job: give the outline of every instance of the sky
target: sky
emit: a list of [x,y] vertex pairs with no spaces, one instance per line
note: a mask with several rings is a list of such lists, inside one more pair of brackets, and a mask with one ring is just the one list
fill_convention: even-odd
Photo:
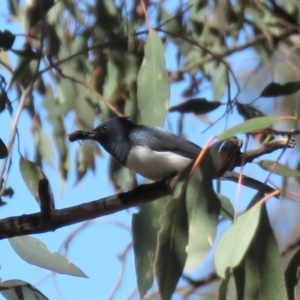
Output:
[[[134,208],[89,222],[75,237],[70,244],[67,254],[67,258],[84,272],[89,278],[78,278],[66,275],[55,274],[24,262],[14,251],[7,240],[0,240],[0,276],[2,281],[13,279],[20,279],[26,281],[35,286],[51,300],[62,299],[108,299],[118,279],[122,264],[118,257],[131,242],[131,234],[130,230],[132,213],[138,210]],[[114,190],[106,175],[108,160],[108,155],[103,151],[104,156],[97,159],[96,174],[89,172],[79,184],[75,186],[75,168],[71,169],[67,185],[62,189],[58,174],[57,167],[52,168],[45,165],[44,172],[50,181],[57,209],[63,208],[94,200],[113,194]],[[0,208],[0,218],[38,212],[39,208],[20,175],[19,166],[19,154],[15,145],[12,160],[12,168],[8,180],[8,185],[14,188],[15,193],[12,199],[7,200],[8,204]],[[82,223],[59,229],[55,232],[33,235],[45,243],[50,251],[59,251],[65,240],[75,231],[82,227]],[[136,286],[136,279],[134,269],[134,255],[131,247],[126,257],[126,266],[122,284],[114,299],[125,299],[133,292]],[[202,146],[210,138],[211,132],[199,135],[206,126],[202,120],[189,114],[185,118],[185,126],[184,130],[188,139]],[[32,123],[26,111],[21,117],[18,128],[20,136],[20,149],[22,154],[33,160],[32,137],[30,127]],[[234,199],[236,206],[243,210],[246,204],[241,201],[234,183],[228,183],[223,191],[229,198]],[[6,129],[1,131],[0,136],[6,144],[10,133],[9,126],[11,122],[8,112],[3,112],[0,116],[0,127]],[[0,15],[0,26],[2,30],[7,29],[15,33],[19,33],[23,30],[15,22],[7,23],[7,11],[3,11]],[[183,100],[179,94],[186,83],[180,83],[171,86],[171,104],[176,104]],[[169,45],[166,50],[167,64],[167,69],[175,69],[174,61],[175,53],[173,45]],[[166,128],[176,133],[176,126],[179,115],[175,113],[166,117]],[[71,161],[74,165],[76,150],[80,147],[80,143],[73,143],[69,145]],[[209,270],[212,258],[210,255],[204,263],[203,268],[198,274],[204,274],[203,269]],[[45,111],[40,110],[45,125],[44,129],[51,133],[52,129],[46,120]],[[236,116],[229,119],[229,126],[243,121],[240,117]],[[236,72],[241,72],[252,62],[248,60],[242,67],[235,66]],[[214,129],[214,133],[223,130],[225,122],[220,122]],[[208,116],[212,119],[222,114],[224,110],[220,109]],[[211,99],[212,95],[209,90],[205,90],[200,96]],[[243,192],[250,198],[255,192],[244,187]],[[248,172],[257,172],[258,166],[249,167]],[[70,132],[74,130],[72,118],[70,117],[69,128]],[[279,231],[285,232],[287,226],[284,222]],[[240,54],[229,58],[233,61],[240,58]],[[16,63],[14,56],[10,56],[13,67]],[[37,99],[37,105],[41,105],[43,99]],[[14,99],[13,105],[16,109],[18,101]],[[1,74],[6,73],[0,65]],[[14,48],[20,45],[17,40]],[[226,226],[219,230],[220,235]],[[132,299],[138,299],[137,294]]]

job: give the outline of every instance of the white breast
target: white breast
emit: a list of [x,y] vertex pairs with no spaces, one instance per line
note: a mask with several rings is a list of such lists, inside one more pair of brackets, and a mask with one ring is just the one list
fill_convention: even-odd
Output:
[[191,159],[182,156],[171,152],[164,152],[154,151],[146,147],[140,146],[135,146],[130,152],[126,163],[126,167],[147,178],[157,181],[169,176],[173,173],[182,171],[191,161]]

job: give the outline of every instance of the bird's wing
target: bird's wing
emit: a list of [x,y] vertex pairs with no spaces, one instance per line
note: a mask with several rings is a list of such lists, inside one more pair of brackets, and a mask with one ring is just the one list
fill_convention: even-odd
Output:
[[180,137],[157,127],[140,126],[136,129],[132,130],[130,137],[132,143],[138,145],[145,146],[155,151],[171,151],[182,156],[195,160],[201,150],[199,146]]

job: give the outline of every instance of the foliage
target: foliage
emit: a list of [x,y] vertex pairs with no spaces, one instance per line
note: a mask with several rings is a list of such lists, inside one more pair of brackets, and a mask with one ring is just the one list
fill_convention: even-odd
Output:
[[[0,138],[0,158],[3,164],[0,170],[1,198],[11,194],[6,182],[12,166],[10,162],[17,159],[13,154],[13,145],[25,137],[18,136],[18,126],[21,115],[28,112],[32,120],[31,131],[35,156],[33,162],[19,149],[19,171],[35,199],[40,201],[39,180],[47,178],[42,169],[47,165],[57,168],[62,185],[71,184],[68,178],[71,171],[76,173],[76,183],[82,182],[89,171],[95,172],[95,163],[101,153],[97,145],[86,143],[77,149],[75,162],[71,161],[66,135],[70,132],[70,117],[77,130],[90,130],[98,120],[104,121],[114,116],[129,116],[138,123],[159,126],[163,125],[167,112],[174,112],[181,118],[178,127],[182,129],[182,120],[190,120],[185,115],[191,113],[204,119],[209,112],[215,125],[219,120],[229,120],[230,128],[220,127],[215,132],[209,125],[210,135],[219,136],[219,141],[244,133],[261,141],[258,131],[275,125],[297,130],[299,118],[299,26],[300,6],[298,1],[205,1],[201,0],[179,1],[115,1],[35,0],[31,1],[7,0],[9,17],[22,25],[23,32],[14,32],[7,28],[0,30],[0,65],[0,114],[10,114],[13,120],[9,141]],[[138,290],[141,298],[149,299],[156,296],[156,287],[162,299],[171,299],[175,292],[184,297],[200,293],[203,286],[215,280],[219,283],[212,293],[216,299],[230,299],[230,280],[234,281],[235,299],[296,299],[299,261],[297,251],[286,272],[280,261],[280,248],[276,240],[276,228],[265,204],[268,199],[258,193],[252,200],[243,192],[241,197],[251,202],[244,213],[237,218],[239,208],[216,188],[211,175],[216,166],[208,159],[191,177],[188,172],[182,174],[170,196],[145,204],[132,217],[133,246]],[[63,274],[86,277],[84,272],[57,253],[51,253],[42,242],[30,237],[11,237],[10,242],[17,254],[29,263]],[[7,299],[47,298],[30,284],[19,280],[1,282],[0,291]],[[264,159],[257,163],[269,174],[277,174],[284,179],[281,188],[289,198],[300,199],[286,191],[288,177],[299,177],[299,171],[285,162],[279,163],[280,155],[274,159]],[[119,190],[132,190],[136,185],[134,175],[111,161],[108,171],[114,187]],[[197,270],[201,269],[204,257],[214,256],[216,272],[206,280],[197,278]],[[255,60],[247,70],[249,79],[245,80],[237,68],[252,56]],[[172,92],[179,82],[185,87],[180,90],[180,96],[187,99],[179,104],[172,101]],[[229,227],[221,238],[215,238],[225,219]],[[288,252],[299,246],[298,236],[293,236],[293,245],[283,245]],[[264,71],[272,74],[276,67],[279,71],[276,77],[264,76]],[[231,60],[231,55],[241,53],[237,60]],[[291,181],[294,189],[299,188],[297,182]],[[221,110],[225,111],[218,120],[216,116]],[[169,55],[171,48],[175,49],[175,55]],[[245,121],[237,125],[239,116]],[[279,119],[276,114],[289,116]],[[49,122],[51,126],[51,133],[46,126]],[[12,189],[19,189],[16,182]]]

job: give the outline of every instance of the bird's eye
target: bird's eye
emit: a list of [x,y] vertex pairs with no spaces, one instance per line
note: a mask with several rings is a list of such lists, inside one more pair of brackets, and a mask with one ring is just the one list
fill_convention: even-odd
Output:
[[103,127],[102,125],[100,129],[102,133],[105,133],[108,129],[108,127],[104,125]]

